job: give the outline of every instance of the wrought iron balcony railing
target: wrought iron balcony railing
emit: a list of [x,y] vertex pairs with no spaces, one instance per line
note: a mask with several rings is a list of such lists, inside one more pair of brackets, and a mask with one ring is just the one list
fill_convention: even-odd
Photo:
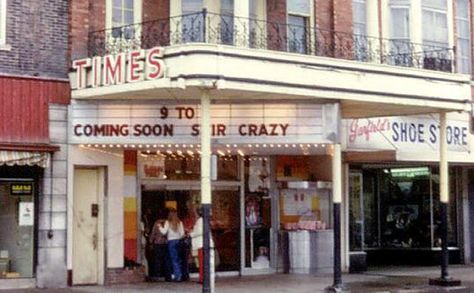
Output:
[[140,48],[146,49],[151,47],[190,43],[205,43],[220,44],[259,49],[293,52],[303,54],[369,62],[450,72],[454,71],[454,49],[440,46],[417,44],[405,40],[376,38],[362,35],[319,29],[311,27],[269,22],[255,19],[236,17],[230,15],[209,13],[204,10],[202,12],[161,19],[93,32],[89,34],[88,52],[90,56],[98,56],[123,52]]

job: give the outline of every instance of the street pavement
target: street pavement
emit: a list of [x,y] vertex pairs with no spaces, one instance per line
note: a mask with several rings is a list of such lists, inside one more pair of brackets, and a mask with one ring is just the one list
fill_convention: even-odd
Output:
[[[425,293],[438,292],[474,292],[474,266],[451,266],[449,271],[451,276],[462,281],[463,288],[454,288],[446,289],[427,285],[429,279],[439,277],[440,271],[438,267],[393,267],[373,268],[363,274],[343,274],[343,282],[352,293],[412,293],[421,292]],[[332,273],[311,275],[293,274],[278,274],[237,277],[221,277],[216,280],[216,292],[240,293],[245,292],[269,293],[280,292],[300,292],[305,293],[324,292],[326,287],[332,283]],[[32,293],[44,292],[53,293],[99,293],[159,292],[201,292],[200,284],[191,281],[180,283],[167,283],[163,282],[105,286],[83,286],[61,289],[32,289],[10,290],[0,290],[1,293],[15,293],[19,292]]]

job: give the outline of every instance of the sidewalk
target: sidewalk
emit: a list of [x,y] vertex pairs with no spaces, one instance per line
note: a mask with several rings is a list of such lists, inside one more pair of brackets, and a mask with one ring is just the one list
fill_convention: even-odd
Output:
[[[386,267],[378,269],[374,269],[362,274],[343,274],[343,280],[353,293],[361,293],[380,292],[389,293],[440,292],[474,292],[474,266],[451,266],[449,271],[451,276],[461,280],[463,285],[470,289],[447,291],[441,288],[427,286],[429,278],[438,277],[440,272],[438,267]],[[332,283],[332,274],[304,275],[272,274],[274,275],[234,277],[221,277],[216,280],[216,292],[240,293],[245,292],[269,293],[278,292],[299,292],[304,293],[323,292],[326,287]],[[201,292],[201,286],[193,281],[185,283],[146,283],[111,286],[87,286],[62,289],[36,289],[8,290],[0,291],[2,293],[14,293],[18,292],[33,293],[41,292],[56,293],[87,293],[108,292],[112,293],[131,292]]]

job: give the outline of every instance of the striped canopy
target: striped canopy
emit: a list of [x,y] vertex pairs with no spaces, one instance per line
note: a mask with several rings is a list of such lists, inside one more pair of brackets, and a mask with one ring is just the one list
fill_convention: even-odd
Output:
[[17,165],[20,166],[38,166],[44,168],[46,168],[48,164],[48,153],[44,152],[33,152],[11,151],[0,151],[0,166],[4,165],[11,166]]

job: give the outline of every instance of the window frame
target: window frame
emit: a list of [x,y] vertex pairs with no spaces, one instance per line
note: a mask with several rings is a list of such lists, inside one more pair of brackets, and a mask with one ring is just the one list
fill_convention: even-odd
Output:
[[[456,40],[457,50],[456,54],[457,66],[457,72],[464,74],[472,74],[472,44],[471,33],[472,35],[471,28],[471,20],[470,1],[466,0],[467,4],[466,10],[467,12],[467,18],[458,16],[457,10],[455,14],[456,30]],[[469,54],[463,56],[461,48],[460,41],[467,41],[469,50]],[[460,22],[467,24],[467,30],[468,34],[467,38],[463,36],[461,36],[460,31]],[[458,65],[461,64],[460,60],[467,60],[468,67],[464,70]],[[459,0],[456,4],[456,10],[460,9],[459,8]]]
[[362,23],[358,22],[356,22],[354,10],[355,5],[354,4],[356,3],[363,4],[365,9],[364,10],[364,24],[363,22],[364,32],[362,33],[357,33],[357,34],[354,32],[355,30],[353,29],[353,33],[357,35],[363,35],[367,35],[367,30],[368,26],[367,19],[367,0],[352,0],[352,11],[353,15],[352,16],[353,25],[354,29],[357,25],[355,24],[361,24],[361,28],[362,27]]
[[[114,27],[113,24],[113,8],[114,8],[113,4],[113,0],[106,0],[106,25],[105,29],[111,29]],[[142,0],[133,0],[133,7],[134,17],[133,24],[140,24],[142,21]]]
[[[288,3],[287,4],[286,19],[287,49],[288,52],[304,54],[311,54],[312,49],[311,44],[313,44],[312,40],[314,36],[311,32],[312,25],[314,22],[314,1],[306,0],[308,2],[308,6],[309,12],[305,13],[290,11]],[[289,39],[290,31],[290,16],[299,17],[304,18],[305,30],[305,45],[304,52],[298,51],[294,51],[290,50],[290,37]],[[290,1],[292,0],[287,0]]]
[[7,13],[8,5],[7,0],[0,0],[0,50],[10,50],[11,48],[6,42],[7,22]]
[[[427,41],[430,45],[434,44],[441,47],[444,46],[449,47],[449,13],[448,4],[449,6],[448,0],[444,0],[446,1],[446,10],[439,8],[435,8],[431,6],[424,6],[422,3],[421,10],[421,18],[423,30],[422,38],[423,46]],[[434,19],[431,19],[435,22],[433,28],[437,28],[434,30],[435,32],[439,31],[439,27],[436,24],[437,15],[442,14],[444,15],[446,22],[446,38],[445,42],[441,42],[437,40],[429,40],[425,39],[424,32],[428,31],[425,26],[424,19],[425,13],[430,13],[430,16]],[[429,28],[431,26],[426,26]]]
[[[390,58],[390,63],[395,65],[402,66],[406,66],[410,67],[413,66],[413,61],[411,56],[413,48],[411,47],[412,37],[413,33],[411,27],[412,21],[412,11],[413,7],[409,2],[403,1],[391,0],[388,9],[388,22],[389,44],[388,51]],[[408,19],[406,24],[407,26],[406,36],[404,37],[395,36],[393,29],[394,23],[393,10],[406,10]]]

